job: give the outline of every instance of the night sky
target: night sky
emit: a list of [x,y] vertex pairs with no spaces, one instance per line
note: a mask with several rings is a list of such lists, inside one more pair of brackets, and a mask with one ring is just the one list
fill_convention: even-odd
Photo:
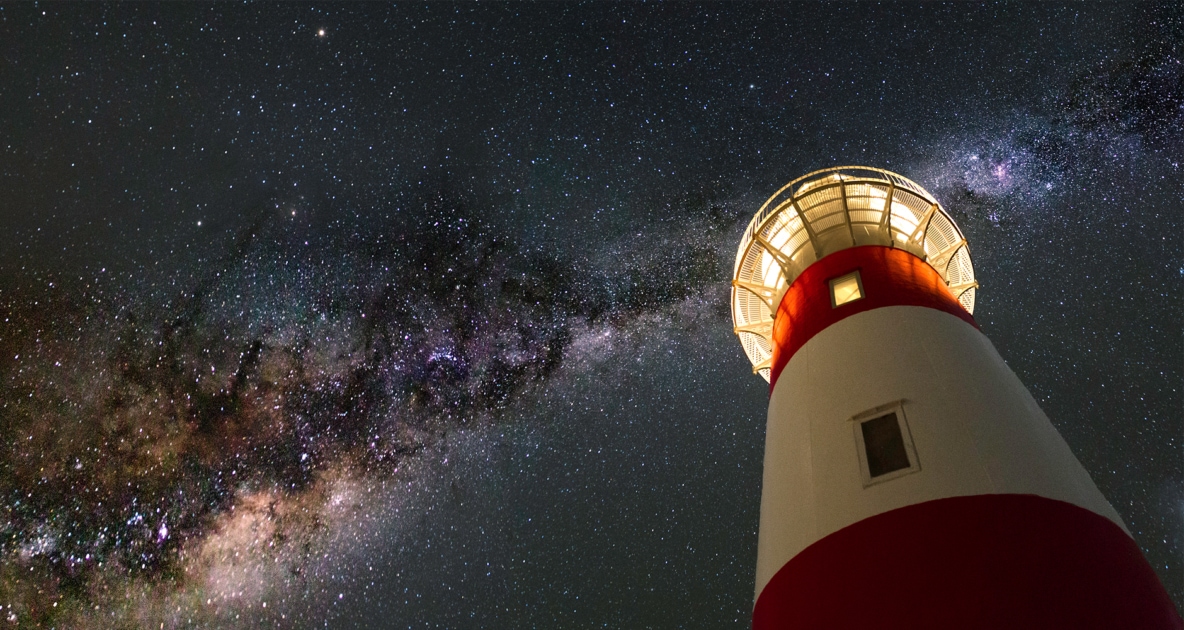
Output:
[[1184,601],[1184,468],[1182,464],[1184,224],[1184,13],[1171,5],[759,4],[80,5],[0,3],[0,524],[0,619],[22,627],[747,628],[752,604],[767,384],[752,374],[728,319],[728,283],[741,230],[763,201],[788,180],[824,166],[863,164],[901,172],[936,194],[967,235],[981,286],[975,317],[1122,516],[1179,607]]

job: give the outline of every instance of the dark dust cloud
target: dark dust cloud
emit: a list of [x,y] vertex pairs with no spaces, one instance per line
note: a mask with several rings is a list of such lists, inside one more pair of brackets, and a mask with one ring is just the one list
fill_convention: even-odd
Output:
[[765,394],[728,329],[727,282],[740,230],[765,197],[790,178],[833,164],[866,164],[898,170],[935,192],[967,232],[983,289],[976,318],[1051,417],[1125,521],[1179,606],[1184,600],[1184,474],[1180,453],[1184,188],[1184,16],[1174,4],[1152,5],[462,4],[419,5],[0,4],[0,536],[0,622],[19,627],[747,627],[752,598]]

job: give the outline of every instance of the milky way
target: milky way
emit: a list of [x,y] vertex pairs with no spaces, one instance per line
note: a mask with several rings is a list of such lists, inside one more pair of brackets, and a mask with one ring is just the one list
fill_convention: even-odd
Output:
[[0,262],[0,619],[24,627],[568,627],[746,627],[751,603],[765,392],[728,329],[726,284],[740,230],[768,193],[811,169],[853,162],[894,169],[930,188],[966,231],[982,286],[976,318],[1114,504],[1179,606],[1183,602],[1184,474],[1180,460],[1181,320],[1184,88],[1180,10],[1164,7],[762,5],[560,5],[538,8],[438,4],[415,8],[346,5],[0,7],[0,224],[8,238]]

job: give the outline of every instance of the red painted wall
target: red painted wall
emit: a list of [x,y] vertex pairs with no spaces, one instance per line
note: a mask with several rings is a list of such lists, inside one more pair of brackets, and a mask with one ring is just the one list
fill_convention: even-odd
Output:
[[[972,317],[953,296],[937,272],[929,265],[912,254],[903,250],[879,246],[863,246],[837,251],[812,264],[792,284],[780,303],[773,330],[773,354],[770,378],[770,392],[789,359],[812,337],[834,323],[854,314],[882,307],[901,305],[923,306],[951,313],[977,327]],[[859,269],[865,297],[835,308],[831,307],[829,280]]]
[[1171,600],[1132,539],[1109,519],[1071,504],[1031,495],[980,495],[941,499],[901,508],[859,521],[816,542],[785,564],[762,591],[754,609],[754,630],[808,629],[895,630],[942,629],[1128,629],[1151,630],[1184,628]]

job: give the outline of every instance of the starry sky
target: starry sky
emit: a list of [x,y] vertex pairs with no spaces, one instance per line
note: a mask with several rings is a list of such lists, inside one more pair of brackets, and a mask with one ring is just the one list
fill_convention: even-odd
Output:
[[788,180],[827,165],[862,164],[895,170],[934,192],[967,234],[981,287],[975,317],[1122,516],[1179,607],[1184,601],[1184,465],[1181,460],[1184,246],[1184,14],[1177,6],[1121,4],[438,4],[0,4],[0,425],[0,619],[21,627],[747,628],[751,611],[767,385],[752,373],[729,326],[727,286],[740,233],[761,202]]

